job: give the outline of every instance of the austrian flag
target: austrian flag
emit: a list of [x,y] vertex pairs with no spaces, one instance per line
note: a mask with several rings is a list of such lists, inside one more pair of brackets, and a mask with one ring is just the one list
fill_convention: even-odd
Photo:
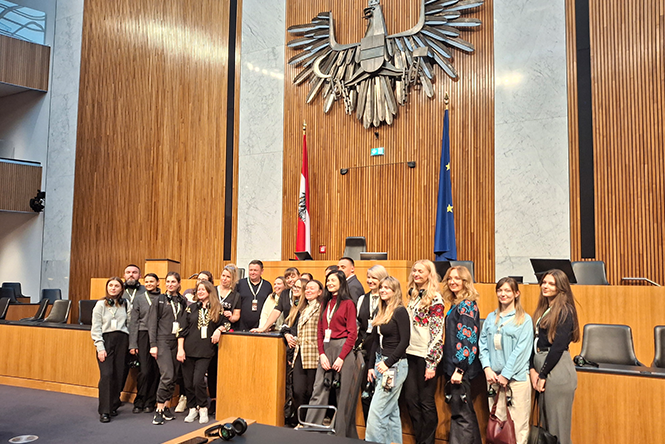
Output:
[[298,217],[297,236],[296,251],[302,252],[307,250],[311,255],[310,213],[309,212],[309,187],[308,164],[306,140],[306,136],[303,132],[303,155],[298,204]]

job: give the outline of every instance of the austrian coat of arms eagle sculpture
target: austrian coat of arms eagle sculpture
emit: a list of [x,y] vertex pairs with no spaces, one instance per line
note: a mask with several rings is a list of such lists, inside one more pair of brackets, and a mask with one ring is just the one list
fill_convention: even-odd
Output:
[[451,79],[459,77],[453,65],[453,49],[470,53],[474,51],[474,46],[460,37],[460,33],[482,25],[480,19],[461,17],[467,12],[482,5],[484,0],[421,0],[419,20],[414,27],[404,32],[388,35],[380,0],[368,0],[368,5],[364,10],[364,19],[368,21],[365,35],[359,43],[339,44],[335,39],[333,12],[321,12],[309,23],[289,27],[288,32],[298,37],[289,41],[287,47],[300,51],[287,62],[291,65],[301,66],[302,70],[294,77],[293,82],[297,86],[308,81],[311,87],[305,102],[310,103],[321,93],[323,97],[324,113],[329,112],[335,102],[342,99],[346,114],[355,114],[365,128],[380,126],[384,122],[390,125],[397,114],[398,106],[407,104],[410,87],[420,85],[429,99],[433,97],[434,65],[438,65]]

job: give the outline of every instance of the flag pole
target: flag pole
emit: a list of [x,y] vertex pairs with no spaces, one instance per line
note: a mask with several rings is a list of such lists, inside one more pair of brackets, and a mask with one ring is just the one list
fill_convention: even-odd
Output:
[[447,90],[444,95],[444,99],[445,109],[448,110],[449,106],[449,101],[450,103],[449,96]]

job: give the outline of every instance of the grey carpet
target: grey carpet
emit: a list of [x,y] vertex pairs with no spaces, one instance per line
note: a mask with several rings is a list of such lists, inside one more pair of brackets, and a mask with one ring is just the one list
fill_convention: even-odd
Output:
[[79,443],[120,444],[140,443],[144,444],[161,443],[202,427],[197,421],[193,423],[183,423],[185,413],[176,414],[176,419],[159,426],[151,424],[153,414],[141,413],[136,415],[131,412],[133,405],[125,403],[119,410],[119,415],[106,424],[100,423],[97,411],[97,399],[93,398],[45,391],[0,385],[0,443],[7,443],[10,438],[20,435],[36,435],[40,438],[34,443],[39,444]]

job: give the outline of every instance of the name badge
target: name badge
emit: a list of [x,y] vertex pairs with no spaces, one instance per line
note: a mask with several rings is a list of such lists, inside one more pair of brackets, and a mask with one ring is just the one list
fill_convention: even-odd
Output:
[[372,331],[372,320],[370,319],[368,319],[367,333],[371,333]]
[[117,321],[114,317],[111,321],[111,330],[117,330]]
[[493,337],[494,346],[496,350],[502,350],[502,346],[501,341],[502,336],[500,333],[496,333]]
[[253,299],[252,302],[252,311],[257,311],[258,309],[258,301],[257,299]]
[[175,321],[174,323],[173,321],[172,334],[177,334],[179,330],[179,322]]
[[330,342],[331,338],[332,330],[330,329],[325,329],[324,336],[324,342]]
[[207,326],[202,326],[200,331],[201,337],[201,339],[207,339]]

